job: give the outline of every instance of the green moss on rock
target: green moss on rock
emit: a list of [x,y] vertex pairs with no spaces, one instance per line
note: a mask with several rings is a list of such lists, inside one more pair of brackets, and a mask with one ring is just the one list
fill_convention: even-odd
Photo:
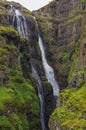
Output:
[[61,92],[60,99],[59,98],[61,105],[61,106],[57,108],[51,116],[50,122],[49,126],[50,124],[50,128],[52,128],[52,130],[55,130],[58,125],[59,130],[60,129],[65,130],[71,130],[69,129],[78,130],[85,130],[86,128],[86,119],[85,121],[86,117],[85,118],[86,110],[86,84],[84,84],[80,89],[72,88],[63,90],[63,92]]
[[0,35],[5,36],[12,38],[17,38],[18,36],[18,32],[12,27],[11,26],[9,27],[0,26]]
[[[24,73],[18,63],[18,58],[19,56],[26,61],[22,64],[27,64],[27,59],[31,58],[30,57],[29,50],[29,46],[27,40],[23,38],[20,38],[17,31],[11,26],[7,25],[6,21],[4,27],[1,20],[0,23],[0,130],[40,130],[40,114],[39,101],[35,91],[35,87],[36,86],[32,85],[32,82],[27,75],[26,78],[25,79]],[[1,10],[5,8],[5,5],[7,8],[9,4],[7,4],[7,5],[0,1],[0,8]],[[22,51],[20,53],[19,51],[17,47],[18,47],[18,44],[21,44]],[[2,16],[4,15],[0,13],[1,17]],[[28,75],[30,75],[29,70],[27,73],[29,73]],[[26,70],[26,65],[24,67]],[[26,59],[25,57],[26,55]]]

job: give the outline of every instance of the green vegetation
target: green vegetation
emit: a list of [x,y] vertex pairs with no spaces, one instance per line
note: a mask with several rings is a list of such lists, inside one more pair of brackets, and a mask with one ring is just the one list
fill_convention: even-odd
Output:
[[[52,1],[49,5],[49,10],[43,14],[37,17],[38,22],[42,32],[43,39],[48,51],[47,53],[50,61],[55,68],[60,81],[64,80],[64,84],[68,79],[68,86],[71,88],[67,88],[61,92],[59,99],[60,105],[58,108],[57,107],[51,116],[50,121],[50,126],[52,130],[55,130],[57,126],[62,130],[85,130],[86,128],[86,80],[86,67],[85,63],[86,55],[85,45],[86,27],[85,23],[86,19],[83,19],[85,15],[86,10],[80,10],[82,6],[77,6],[73,11],[69,13],[68,17],[64,18],[67,13],[64,8],[59,12],[64,14],[61,16],[58,15],[55,1]],[[31,52],[33,56],[33,48],[35,48],[37,55],[40,59],[40,50],[38,46],[35,47],[36,40],[34,35],[37,35],[35,24],[31,11],[28,14],[28,10],[23,7],[22,12],[29,20],[27,25],[31,28],[30,33],[34,33],[30,37],[29,43],[25,38],[20,38],[17,31],[11,26],[7,22],[7,12],[9,8],[9,2],[0,0],[0,4],[0,130],[40,130],[40,119],[39,115],[40,111],[38,98],[35,91],[34,81],[31,73],[31,69],[29,65],[30,55]],[[49,92],[51,93],[52,90],[50,85],[47,81],[43,81],[44,85],[44,94],[49,97]],[[20,56],[22,60],[22,68],[18,64],[18,57]],[[17,8],[21,8],[21,6],[12,2]],[[20,53],[18,49],[17,50],[18,45],[21,45]],[[29,53],[29,45],[30,41],[32,44]],[[45,108],[50,109],[49,106]],[[84,3],[86,0],[83,0]],[[32,48],[33,43],[34,47]],[[67,36],[68,33],[68,38]]]
[[57,108],[51,116],[51,120],[52,122],[51,127],[52,129],[52,125],[54,126],[54,129],[51,130],[54,130],[55,128],[56,126],[55,127],[56,122],[58,122],[57,125],[60,129],[65,130],[71,130],[69,129],[78,130],[85,130],[86,128],[86,122],[85,118],[86,108],[86,84],[84,84],[80,89],[72,88],[66,89],[62,91],[64,92],[61,92],[60,99],[59,98],[61,105],[61,106]]
[[[68,84],[67,88],[66,88],[62,91],[60,96],[58,100],[60,102],[60,106],[56,108],[52,115],[51,115],[49,123],[49,126],[51,130],[56,130],[58,125],[58,129],[65,130],[85,130],[86,128],[86,21],[86,7],[85,3],[81,3],[77,1],[77,7],[75,1],[69,1],[63,0],[62,4],[60,2],[53,4],[51,4],[38,11],[37,18],[43,33],[43,38],[47,48],[48,52],[47,52],[50,57],[48,57],[48,59],[53,66],[54,68],[55,66],[57,76],[59,75],[58,79],[60,83],[64,82],[63,87],[66,85],[66,81]],[[55,17],[52,17],[52,13],[53,15],[55,10]],[[58,17],[61,13],[62,17]],[[86,3],[86,0],[81,1]],[[71,2],[73,5],[73,7],[71,7]],[[68,1],[69,5],[67,6]],[[68,8],[66,10],[65,6],[66,7]],[[69,13],[67,12],[69,9]],[[51,41],[55,41],[55,45],[54,42]],[[60,6],[60,8],[57,7]],[[72,9],[73,11],[70,10]],[[54,20],[57,19],[56,21]]]
[[[81,64],[83,62],[82,55],[80,58],[80,54],[81,48],[82,50],[82,53],[81,53],[83,56],[83,47],[82,49],[81,47],[83,37],[82,39],[82,37],[74,44],[76,45],[72,44],[73,45],[75,46],[75,50],[72,56],[72,60],[70,68],[70,71],[68,77],[68,85],[72,87],[71,88],[67,88],[62,91],[59,98],[60,106],[57,108],[55,110],[51,116],[50,120],[49,125],[52,130],[55,130],[57,127],[63,130],[72,130],[70,129],[77,130],[85,130],[86,128],[86,95],[86,83],[85,79],[86,71],[84,65],[86,64],[82,65],[79,65],[79,63]],[[71,53],[67,52],[63,52],[59,57],[61,62],[62,63],[60,68],[62,71],[63,74],[67,69],[65,68],[68,68],[68,64],[69,54]],[[71,48],[71,44],[68,46]]]
[[[47,44],[48,45],[50,41],[51,43],[52,37],[50,37],[52,33],[52,32],[49,31],[50,27],[49,29],[48,24],[50,22],[46,21],[50,19],[48,19],[44,18],[40,16],[38,17],[37,18],[37,19],[39,22],[40,27],[42,31],[43,37],[43,39],[46,45]],[[52,26],[51,24],[50,26]],[[50,21],[51,21],[52,20],[50,20]]]
[[59,72],[63,74],[63,73],[66,74],[69,67],[69,63],[68,63],[70,55],[69,52],[67,52],[63,51],[59,57],[59,59],[61,62],[62,63],[59,69]]
[[[17,129],[22,130],[33,129],[31,130],[37,129],[38,130],[40,128],[39,113],[39,103],[38,99],[36,95],[34,86],[32,86],[30,82],[24,78],[23,74],[19,66],[18,65],[17,60],[18,56],[16,53],[16,58],[15,55],[15,50],[18,54],[17,49],[14,45],[10,43],[10,44],[7,45],[6,49],[2,48],[0,48],[0,129],[3,130],[15,130]],[[5,56],[9,57],[15,57],[13,60],[9,61],[4,58]],[[5,73],[7,73],[7,77],[5,77]],[[8,44],[10,42],[9,40]],[[6,65],[10,64],[9,65],[9,66]],[[3,63],[2,61],[3,58]],[[13,62],[15,61],[16,63]]]
[[0,14],[4,14],[3,15],[7,13],[7,8],[4,7],[10,4],[7,4],[10,2],[0,0]]
[[73,75],[74,71],[77,71],[77,65],[78,59],[76,54],[74,54],[72,58],[73,60],[70,70],[69,76],[68,79],[68,83],[69,83],[72,77],[72,73]]
[[81,0],[82,2],[86,2],[86,0]]
[[[31,77],[32,79],[32,81],[30,80],[28,76],[26,76],[27,78],[23,77],[25,72],[23,72],[18,64],[18,56],[20,56],[24,62],[24,67],[26,70],[26,63],[28,58],[29,60],[30,56],[29,52],[24,50],[25,48],[29,49],[27,40],[23,38],[20,38],[17,31],[11,26],[7,25],[7,23],[6,22],[4,27],[3,24],[4,23],[0,20],[0,130],[40,130],[40,114],[39,101],[35,91],[35,86],[32,85],[33,77]],[[4,10],[5,9],[4,5],[6,5],[4,3],[0,1],[0,10]],[[22,48],[22,52],[18,52],[20,51],[17,49],[18,44],[21,44]],[[4,15],[0,13],[1,16],[0,17],[1,18],[3,17],[4,21],[5,22],[5,18],[8,18],[2,16]],[[29,74],[25,74],[27,75],[31,75],[28,71]]]
[[13,99],[14,93],[13,95],[13,90],[9,88],[0,87],[0,110],[4,111],[5,107],[5,103],[9,103],[9,104],[13,102],[12,97]]
[[40,25],[43,33],[43,38],[46,44],[47,43],[48,43],[50,39],[48,36],[48,31],[46,23],[43,21],[39,23],[41,24]]
[[78,20],[83,18],[83,16],[81,15],[77,15],[79,16],[75,16],[68,20],[67,23],[67,24],[72,23],[78,21]]
[[[14,114],[10,113],[10,117],[11,115],[13,119],[16,118],[18,118],[15,121],[16,125],[20,125],[21,127],[22,129],[21,130],[26,128],[23,127],[27,126],[25,127],[28,128],[27,122],[27,116],[26,113],[30,113],[28,112],[32,113],[32,116],[34,116],[30,118],[33,118],[29,120],[33,120],[32,121],[36,119],[34,118],[39,118],[39,110],[38,99],[35,93],[35,91],[33,87],[34,86],[31,86],[29,82],[25,80],[21,72],[22,71],[17,70],[17,71],[12,70],[14,69],[10,69],[10,75],[9,79],[10,78],[7,85],[6,86],[6,87],[11,89],[10,91],[11,95],[13,93],[14,95],[12,99],[12,104],[10,104],[10,106],[12,105],[12,107],[15,107]],[[29,122],[29,126],[30,128],[34,127],[35,129],[35,125],[34,122],[32,127],[31,124],[33,122]],[[24,118],[21,119],[21,115],[22,117],[21,113],[23,112],[26,118],[22,119]],[[25,123],[27,123],[27,124],[24,124],[23,126],[20,124],[23,124],[23,120],[26,120]],[[28,121],[29,119],[29,114],[28,116]],[[37,123],[40,123],[38,122],[40,121],[36,122]],[[8,99],[5,100],[8,101]],[[35,124],[37,125],[39,124]],[[15,116],[12,116],[13,115]]]
[[0,35],[5,36],[12,38],[16,38],[15,37],[17,38],[18,36],[18,32],[12,27],[8,27],[0,26]]

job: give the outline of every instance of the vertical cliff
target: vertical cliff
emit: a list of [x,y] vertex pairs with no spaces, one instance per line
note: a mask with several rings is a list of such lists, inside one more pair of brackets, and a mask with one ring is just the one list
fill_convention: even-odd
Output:
[[67,130],[71,129],[75,130],[82,129],[86,129],[86,107],[85,103],[86,97],[85,98],[86,92],[86,48],[85,44],[86,40],[86,1],[84,0],[60,0],[56,1],[56,0],[51,2],[46,6],[34,12],[38,20],[45,46],[46,50],[47,58],[50,64],[54,67],[57,80],[59,82],[60,88],[61,89],[65,88],[64,89],[66,90],[62,90],[60,98],[58,100],[60,101],[60,105],[54,112],[51,116],[49,124],[50,129],[53,130],[59,129],[63,130]]
[[[30,44],[34,44],[37,38],[36,33],[36,28],[34,20],[32,17],[31,13],[20,5],[16,3],[12,2],[11,3],[4,1],[0,0],[0,130],[18,130],[16,129],[23,130],[39,130],[41,129],[40,122],[40,114],[39,101],[37,95],[37,89],[32,75],[30,63],[30,55],[31,53],[30,48]],[[15,24],[15,29],[12,25],[12,18],[13,16],[8,14],[8,10],[10,9],[10,4],[12,4],[18,9],[20,9],[25,16],[27,20],[28,27],[29,41],[27,39],[23,38],[20,37],[19,34],[16,29],[16,25]],[[20,46],[20,48],[17,47]]]
[[65,0],[63,1],[55,1],[51,2],[48,6],[46,6],[35,12],[34,12],[38,19],[40,26],[40,27],[42,30],[43,37],[45,44],[46,48],[48,48],[46,53],[47,53],[48,60],[49,60],[51,65],[54,66],[57,77],[57,82],[58,80],[61,87],[62,88],[66,86],[67,86],[67,82],[66,82],[69,72],[72,61],[71,59],[73,54],[75,51],[75,43],[80,39],[81,31],[83,31],[81,26],[82,16],[81,12],[83,12],[81,8],[84,8],[81,6],[83,6],[81,2],[79,1],[75,1]]

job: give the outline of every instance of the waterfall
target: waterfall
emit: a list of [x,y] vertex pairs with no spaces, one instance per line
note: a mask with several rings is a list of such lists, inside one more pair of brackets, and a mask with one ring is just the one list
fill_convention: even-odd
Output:
[[35,79],[37,83],[38,90],[38,94],[40,102],[40,116],[42,128],[42,130],[46,130],[45,126],[45,122],[44,111],[44,98],[43,93],[42,84],[39,76],[36,70],[33,65],[31,65],[32,69],[32,72]]
[[59,96],[59,87],[56,81],[53,68],[49,65],[46,59],[44,48],[42,39],[39,34],[39,46],[41,51],[42,57],[42,61],[45,73],[47,79],[50,83],[52,85],[53,93],[54,96]]
[[[13,6],[12,4],[11,7],[9,11],[8,10],[8,14],[12,15],[13,14],[12,24],[15,28],[15,22],[16,24],[16,28],[18,31],[20,36],[27,39],[28,41],[29,39],[27,28],[27,24],[26,19],[20,11],[21,10],[19,10],[14,7]],[[33,65],[32,63],[31,65],[32,71],[34,78],[36,81],[37,85],[38,93],[40,104],[40,117],[42,130],[46,130],[45,125],[44,109],[44,100],[42,86],[41,80],[39,76],[37,71]],[[21,60],[19,56],[18,58],[18,60],[19,66],[21,64]],[[20,44],[18,44],[18,50],[20,50]]]
[[[39,40],[38,41],[41,52],[42,60],[43,65],[45,73],[47,79],[50,83],[52,87],[53,91],[53,95],[56,97],[60,96],[59,95],[59,86],[55,78],[54,71],[52,67],[48,64],[46,57],[44,48],[43,43],[42,37],[40,36],[40,32],[38,35]],[[39,33],[39,29],[37,21],[36,22],[38,30]],[[36,21],[36,18],[35,19]]]
[[24,15],[19,11],[21,10],[16,9],[12,4],[11,7],[9,11],[8,10],[8,14],[9,14],[13,15],[13,19],[12,24],[15,28],[15,22],[16,24],[16,28],[18,31],[20,36],[27,39],[28,41],[29,39],[27,27],[26,19]]
[[[26,19],[20,11],[21,10],[16,9],[13,5],[10,5],[11,8],[10,9],[8,12],[8,14],[13,16],[12,21],[12,26],[15,28],[18,30],[20,36],[27,39],[28,40],[29,40],[28,31],[27,30],[27,26]],[[18,63],[21,68],[22,68],[21,63],[21,58],[22,57],[18,56]],[[20,53],[20,44],[18,44],[18,49]],[[16,23],[16,27],[15,27],[15,23]]]

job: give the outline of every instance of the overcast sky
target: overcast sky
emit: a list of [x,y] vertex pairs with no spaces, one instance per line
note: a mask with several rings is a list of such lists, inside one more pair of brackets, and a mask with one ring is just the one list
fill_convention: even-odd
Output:
[[49,1],[52,1],[50,0],[7,0],[9,1],[13,1],[17,2],[21,4],[25,7],[32,11],[40,8],[49,3]]

